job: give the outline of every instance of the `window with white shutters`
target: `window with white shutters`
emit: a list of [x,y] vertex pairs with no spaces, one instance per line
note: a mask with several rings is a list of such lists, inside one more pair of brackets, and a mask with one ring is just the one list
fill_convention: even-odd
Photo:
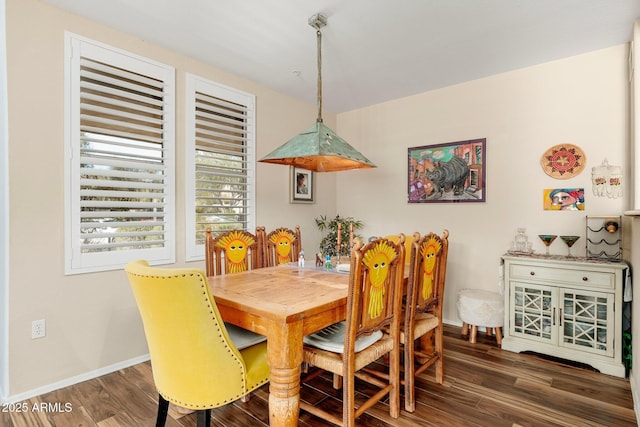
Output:
[[186,80],[186,185],[186,257],[188,261],[204,259],[204,240],[206,228],[211,228],[214,234],[227,230],[240,229],[255,232],[255,96],[187,73]]
[[66,38],[66,109],[68,115],[66,177],[66,273],[70,274],[122,268],[129,261],[143,258],[154,264],[175,263],[174,166],[174,108],[175,72],[173,68],[132,54],[67,33]]

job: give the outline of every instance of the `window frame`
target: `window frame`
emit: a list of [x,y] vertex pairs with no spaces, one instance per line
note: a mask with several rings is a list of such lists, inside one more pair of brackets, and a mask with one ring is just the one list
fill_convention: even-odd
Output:
[[256,132],[255,95],[218,83],[190,73],[185,73],[185,124],[186,128],[185,149],[185,223],[186,261],[200,261],[205,259],[205,250],[204,239],[199,243],[196,237],[197,232],[196,201],[196,91],[229,102],[246,106],[247,113],[246,130],[246,191],[248,206],[246,206],[247,223],[245,230],[254,233],[256,225],[256,175],[255,136]]
[[[128,262],[137,259],[145,259],[152,265],[168,264],[175,263],[175,250],[176,244],[175,229],[175,68],[129,52],[65,31],[65,197],[65,271],[66,275],[122,269]],[[162,154],[164,195],[163,200],[164,223],[162,236],[164,243],[160,248],[136,248],[82,253],[81,221],[81,193],[80,150],[82,141],[80,124],[81,118],[81,88],[80,64],[82,57],[161,81],[164,88],[162,92]]]

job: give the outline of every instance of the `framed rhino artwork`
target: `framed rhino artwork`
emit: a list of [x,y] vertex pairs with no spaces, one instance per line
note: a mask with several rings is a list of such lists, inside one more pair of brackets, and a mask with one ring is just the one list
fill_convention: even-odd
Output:
[[486,138],[408,148],[408,203],[450,203],[485,202],[486,192],[486,169],[485,160]]

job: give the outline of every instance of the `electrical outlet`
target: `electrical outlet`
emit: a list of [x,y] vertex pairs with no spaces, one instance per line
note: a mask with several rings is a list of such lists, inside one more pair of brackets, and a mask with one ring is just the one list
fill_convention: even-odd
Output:
[[36,320],[32,321],[32,339],[42,338],[46,336],[46,324],[44,319],[40,319],[42,320]]

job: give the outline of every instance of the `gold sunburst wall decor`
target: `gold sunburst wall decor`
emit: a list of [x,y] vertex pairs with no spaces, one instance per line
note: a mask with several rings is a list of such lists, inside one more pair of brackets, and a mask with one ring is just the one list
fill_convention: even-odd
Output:
[[557,179],[567,179],[576,176],[582,172],[586,164],[586,156],[580,147],[570,144],[559,144],[548,149],[543,155],[540,162],[543,169],[547,175]]

